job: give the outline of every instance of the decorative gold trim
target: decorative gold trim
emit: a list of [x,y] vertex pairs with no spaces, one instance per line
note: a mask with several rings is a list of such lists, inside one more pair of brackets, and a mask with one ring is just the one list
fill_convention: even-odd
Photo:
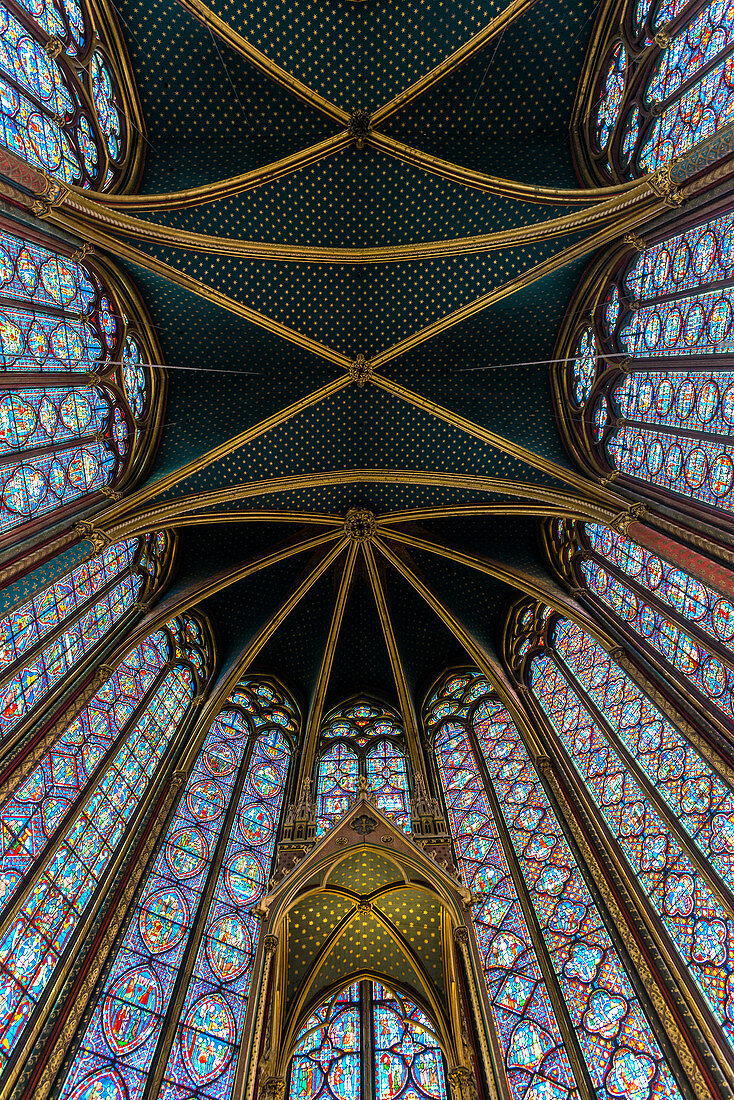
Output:
[[417,721],[412,698],[407,684],[393,627],[388,604],[383,589],[373,551],[370,545],[365,544],[362,550],[390,661],[391,668],[399,702],[409,750],[414,769],[425,774]]
[[245,59],[259,71],[293,94],[296,98],[314,108],[326,117],[343,125],[347,124],[350,117],[348,113],[330,102],[287,72],[263,54],[199,0],[177,0],[182,8],[196,18],[230,47],[237,54]]
[[352,581],[359,547],[358,541],[347,542],[346,536],[343,544],[349,547],[344,568],[335,601],[318,677],[308,718],[296,789],[300,790],[304,780],[310,776],[323,715],[323,710],[337,644]]

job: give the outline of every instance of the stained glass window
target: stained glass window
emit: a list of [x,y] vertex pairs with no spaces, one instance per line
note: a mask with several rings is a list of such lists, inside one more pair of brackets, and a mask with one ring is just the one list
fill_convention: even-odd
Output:
[[317,808],[317,835],[322,835],[335,825],[355,797],[360,776],[367,778],[374,805],[406,832],[410,832],[409,785],[404,734],[401,721],[395,713],[377,703],[359,702],[332,712],[324,722],[321,733],[316,786]]
[[714,768],[702,758],[629,677],[587,634],[570,621],[548,616],[543,633],[523,654],[525,675],[554,732],[558,751],[567,755],[641,889],[666,930],[674,950],[707,1001],[730,1041],[734,1040],[734,1025],[727,997],[727,974],[734,971],[727,946],[728,912],[719,900],[719,891],[734,884],[731,808],[734,794]]
[[[117,488],[144,463],[154,430],[162,389],[143,364],[152,351],[145,328],[135,321],[135,303],[109,272],[0,229],[0,475],[0,536],[16,539],[18,527],[63,509],[63,514],[101,497],[111,486]],[[58,384],[58,377],[78,374],[79,382]]]
[[[0,941],[0,1059],[4,1065],[19,1043],[38,1003],[72,945],[78,928],[105,884],[114,858],[196,695],[210,675],[211,649],[194,617],[186,616],[167,625],[131,651],[58,741],[43,755],[28,779],[15,790],[0,812],[2,835],[0,871],[6,914],[13,916],[9,926],[5,920]],[[182,644],[197,650],[202,670],[181,656]]]
[[[604,27],[606,50],[594,83],[578,143],[588,144],[587,159],[597,174],[608,179],[631,177],[656,170],[722,128],[734,118],[734,0],[709,0],[703,6],[687,0],[665,0],[661,3],[639,0],[622,11],[623,25],[619,29]],[[630,64],[626,42],[636,63]]]
[[570,335],[571,352],[563,381],[575,431],[597,467],[615,470],[638,485],[643,482],[649,495],[671,498],[730,513],[734,510],[734,450],[731,439],[734,428],[734,372],[717,366],[717,359],[734,353],[734,300],[730,283],[734,270],[734,215],[728,214],[689,228],[675,237],[655,243],[637,256],[611,286],[600,284],[592,293],[601,293],[601,304],[594,312],[593,323]]
[[[279,687],[266,681],[247,680],[239,684],[207,733],[117,953],[61,1091],[61,1097],[94,1097],[102,1090],[109,1100],[140,1100],[154,1065],[164,1070],[161,1096],[218,1098],[230,1096],[236,1065],[236,1052],[244,1018],[259,924],[253,913],[268,879],[297,718],[295,707]],[[177,1000],[173,983],[178,979],[182,989]]]
[[729,721],[734,721],[734,674],[728,666],[734,662],[734,605],[719,593],[624,536],[599,525],[588,524],[583,527],[583,545],[577,548],[574,556],[576,575],[606,609],[622,622],[636,644],[664,661],[683,684],[698,693],[704,706],[716,706]]
[[[353,985],[326,1001],[309,1019],[299,1034],[290,1069],[289,1100],[362,1100],[363,1092],[377,1100],[444,1100],[447,1094],[445,1065],[438,1041],[428,1017],[413,1003],[381,984],[364,981]],[[369,1066],[373,1067],[374,1079],[363,1087],[365,1073],[369,1074]]]
[[[574,1033],[597,1094],[611,1098],[627,1095],[633,1079],[646,1096],[678,1097],[678,1088],[655,1039],[655,1035],[524,746],[504,706],[492,696],[488,683],[477,673],[451,677],[430,700],[425,721],[435,740],[435,751],[452,834],[464,882],[480,898],[472,913],[498,1040],[511,1096],[576,1095],[577,1085],[544,976],[555,973],[564,1005],[565,1031]],[[540,941],[531,936],[507,859],[518,864],[524,892],[540,932]]]
[[137,113],[128,88],[126,112],[117,67],[121,59],[119,42],[113,50],[108,45],[104,20],[101,14],[92,21],[93,6],[72,0],[4,0],[0,5],[0,142],[30,164],[66,184],[75,184],[101,191],[127,184],[134,177],[138,150],[141,138],[139,128],[128,112]]
[[153,592],[166,564],[168,538],[162,533],[115,544],[78,566],[64,578],[51,585],[0,620],[0,734],[12,733],[47,695],[84,658],[92,658],[98,645],[131,609]]

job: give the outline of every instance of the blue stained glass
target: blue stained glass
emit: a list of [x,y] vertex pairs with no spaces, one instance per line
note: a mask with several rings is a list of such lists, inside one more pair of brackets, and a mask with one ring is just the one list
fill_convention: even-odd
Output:
[[84,17],[76,0],[64,0],[57,10],[52,0],[20,0],[20,4],[50,36],[57,37],[65,43],[68,55],[74,55],[84,43]]
[[444,1062],[438,1041],[428,1018],[413,1003],[375,982],[371,987],[374,1023],[375,1099],[380,1100],[443,1100],[447,1094]]
[[[24,1028],[58,966],[63,953],[84,916],[124,834],[195,694],[194,679],[188,668],[175,664],[158,682],[132,726],[103,763],[92,787],[83,797],[70,821],[61,827],[54,854],[46,861],[0,944],[0,1057],[4,1063],[22,1039]],[[116,714],[113,709],[107,714],[116,734],[131,715],[127,708]],[[110,702],[115,688],[109,682],[98,695]],[[124,683],[127,674],[123,669],[116,679]],[[91,718],[95,713],[92,704],[87,710]]]
[[627,63],[626,52],[623,45],[618,42],[614,46],[606,67],[606,77],[600,96],[600,100],[596,113],[596,140],[598,148],[603,151],[607,146],[618,117],[624,93]]
[[734,213],[730,213],[689,229],[675,237],[660,242],[645,249],[631,266],[624,280],[629,298],[634,301],[661,297],[687,289],[694,289],[706,283],[729,278],[734,274]]
[[613,395],[623,417],[644,424],[687,429],[730,438],[734,424],[734,371],[636,371],[614,388]]
[[731,287],[725,289],[641,307],[630,314],[619,335],[619,346],[635,358],[649,358],[696,355],[725,355],[734,350],[734,310]]
[[661,54],[655,73],[646,90],[647,103],[662,103],[672,96],[731,44],[734,33],[734,0],[711,0],[689,25],[679,33]]
[[638,158],[640,167],[645,171],[653,171],[673,158],[681,155],[694,145],[723,127],[734,118],[734,56],[730,55],[720,61],[691,88],[664,110],[662,115],[654,120]]
[[361,1035],[360,1016],[360,986],[354,984],[322,1006],[309,1019],[299,1035],[291,1065],[289,1100],[362,1100],[361,1079],[361,1060],[365,1037]]
[[95,51],[92,56],[90,66],[92,85],[92,93],[100,127],[105,137],[108,153],[112,160],[119,160],[122,149],[120,112],[112,79],[107,62],[99,51]]
[[734,653],[734,604],[718,592],[620,534],[600,525],[586,524],[583,529],[592,549],[667,604]]
[[571,367],[572,379],[572,390],[574,401],[579,407],[585,404],[590,394],[596,374],[598,351],[591,329],[587,329],[582,335],[578,343],[574,354],[575,356]]
[[248,773],[225,854],[204,933],[180,1017],[159,1100],[207,1097],[211,1100],[224,1100],[231,1096],[237,1064],[236,1054],[243,1026],[250,987],[253,954],[258,940],[259,922],[254,912],[264,892],[269,878],[277,826],[281,810],[291,751],[281,734],[272,728],[255,742]]
[[366,755],[366,767],[367,777],[375,804],[385,815],[393,819],[399,827],[406,832],[410,832],[410,813],[408,791],[408,781],[405,757],[402,751],[389,742],[381,741]]
[[[373,1034],[374,1094],[376,1100],[444,1100],[447,1094],[445,1064],[431,1021],[411,1002],[379,983],[363,982],[351,986],[326,1002],[311,1016],[300,1032],[291,1063],[288,1100],[361,1100],[363,1066],[368,1059],[368,1045]],[[367,1019],[367,1026],[362,1027],[362,1018]]]
[[317,835],[322,835],[332,827],[347,810],[350,802],[356,795],[359,772],[359,763],[353,751],[343,744],[337,743],[320,757],[317,786]]
[[346,811],[356,794],[360,775],[366,777],[376,806],[406,832],[410,832],[409,789],[402,724],[396,714],[379,704],[364,701],[341,708],[327,716],[322,726],[317,781],[317,835],[322,835],[332,827]]
[[734,483],[734,449],[708,440],[675,435],[671,432],[653,431],[632,426],[626,426],[613,431],[606,445],[614,466],[622,472],[695,500],[727,510],[732,510],[732,487]]
[[[730,1014],[730,992],[734,987],[734,963],[728,943],[733,931],[728,914],[656,810],[648,794],[633,777],[607,733],[597,724],[578,695],[549,655],[541,654],[531,661],[531,686],[560,740],[630,866],[632,872],[660,918],[682,960],[710,1006],[730,1042],[734,1039],[734,1020]],[[599,669],[599,685],[611,700],[620,681],[619,670],[610,664]],[[654,752],[662,741],[656,745],[656,728],[653,722],[640,734],[645,752],[645,738],[649,737]],[[661,780],[665,779],[678,754],[674,751],[665,757]],[[562,622],[557,629],[557,640],[568,632]],[[575,640],[571,644],[588,647],[588,639]]]
[[[472,690],[446,691],[453,710],[453,721],[444,719],[443,730],[464,730],[453,734],[451,744],[462,738],[469,751],[468,728],[476,736],[520,869],[589,1072],[599,1096],[618,1097],[619,1076],[631,1070],[644,1081],[644,1096],[675,1097],[680,1095],[631,984],[578,867],[520,737],[504,706],[492,698],[488,682],[475,672]],[[522,1005],[531,986],[517,976],[508,985],[517,999],[512,1002],[509,990],[499,1002],[504,1007]],[[462,810],[470,804],[459,793],[470,786],[461,771],[451,784]],[[446,770],[439,733],[437,752],[442,781]],[[453,796],[448,801],[453,835],[457,836],[452,810]],[[541,1046],[549,1044],[544,1032],[539,1032]],[[508,1074],[512,1080],[513,1061],[508,1059]]]
[[[0,294],[10,301],[0,309],[0,365],[9,371],[28,373],[28,389],[0,392],[0,455],[9,456],[0,463],[0,533],[69,504],[120,479],[129,447],[129,421],[145,416],[149,388],[139,346],[132,334],[122,332],[119,307],[101,291],[97,279],[78,263],[7,233],[0,232]],[[130,407],[111,388],[85,385],[62,387],[41,386],[38,376],[48,372],[80,373],[109,368],[116,349],[122,353],[122,364],[115,372],[115,379],[123,388]]]
[[[262,891],[269,868],[290,753],[280,733],[271,728],[255,736],[256,728],[269,725],[272,712],[289,714],[295,722],[295,709],[283,694],[274,690],[272,707],[252,707],[246,717],[236,703],[261,685],[250,681],[237,687],[208,731],[177,808],[163,838],[160,850],[60,1094],[62,1098],[116,1088],[128,1100],[142,1096],[180,967],[193,949],[191,938],[195,917],[212,871],[212,863],[228,819],[230,834],[184,1004],[174,1050],[177,1097],[185,1093],[187,1082],[192,1094],[226,1095],[231,1082],[233,1053],[245,1010],[258,927],[252,911]],[[235,807],[231,802],[243,767],[247,775]],[[189,634],[199,626],[191,619]]]
[[461,873],[466,887],[479,895],[480,903],[473,907],[473,919],[498,1042],[504,1059],[504,1066],[512,1100],[539,1099],[545,1095],[576,1097],[577,1087],[542,972],[508,866],[477,763],[463,722],[447,720],[439,728],[435,743],[436,758]]

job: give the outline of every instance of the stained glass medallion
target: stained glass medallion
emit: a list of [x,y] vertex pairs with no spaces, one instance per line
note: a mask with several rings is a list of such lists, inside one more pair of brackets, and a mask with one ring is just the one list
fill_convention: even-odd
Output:
[[[426,720],[435,737],[437,763],[448,810],[450,826],[464,880],[481,900],[474,908],[473,917],[498,1039],[503,1051],[505,1073],[513,1096],[544,1095],[549,1089],[570,1096],[577,1088],[560,1028],[575,1034],[581,1056],[598,1095],[619,1096],[621,1083],[631,1075],[644,1077],[644,1096],[678,1096],[678,1090],[629,975],[616,950],[524,746],[504,706],[494,698],[487,682],[476,672],[464,678],[451,677],[427,705]],[[541,943],[531,937],[497,825],[498,817],[521,873],[527,898],[542,936]],[[543,978],[555,973],[565,1011],[559,1023]],[[491,787],[486,788],[479,761],[484,767]]]
[[167,536],[150,535],[143,539],[133,539],[110,546],[78,567],[0,620],[0,729],[3,734],[11,733],[82,658],[93,654],[94,649],[135,605],[151,595],[167,570],[169,559]]
[[[447,1095],[445,1065],[438,1041],[429,1020],[416,1005],[381,984],[364,981],[349,987],[323,1004],[309,1019],[299,1034],[291,1064],[288,1100],[362,1100],[363,1091],[379,1100],[444,1100]],[[374,1080],[363,1089],[365,1068],[371,1064],[374,1068]]]
[[[62,509],[78,508],[103,489],[124,485],[130,471],[139,470],[147,458],[162,393],[161,383],[142,364],[153,349],[144,326],[135,321],[135,304],[113,275],[99,266],[77,261],[55,250],[0,229],[0,366],[12,387],[0,391],[0,536],[14,537],[17,528]],[[53,384],[58,375],[80,375],[78,384]]]
[[713,0],[699,5],[686,0],[641,1],[620,7],[617,25],[606,17],[598,30],[598,44],[591,57],[593,71],[577,115],[577,145],[589,170],[606,182],[639,176],[665,166],[726,126],[734,113],[734,83],[732,79],[733,16],[731,0]]
[[323,835],[341,818],[356,795],[359,777],[367,778],[374,804],[406,832],[410,831],[409,785],[404,733],[401,720],[394,712],[375,703],[361,701],[331,712],[323,724],[319,745],[316,787],[317,815],[317,835]]
[[[729,1015],[725,976],[731,963],[720,939],[729,919],[711,883],[729,883],[732,872],[731,859],[719,837],[732,802],[732,793],[714,770],[659,711],[622,669],[573,623],[550,615],[541,634],[534,634],[529,651],[522,655],[516,643],[524,632],[514,627],[512,646],[519,674],[526,676],[557,740],[551,750],[565,753],[587,791],[595,812],[601,815],[630,873],[668,934],[671,947],[710,1006],[730,1042],[734,1039],[734,1022]],[[703,875],[701,862],[710,869]]]
[[[23,1038],[24,1029],[74,941],[76,933],[99,892],[104,889],[111,864],[197,693],[207,681],[211,668],[211,647],[201,625],[190,615],[169,624],[131,651],[25,782],[2,808],[2,879],[6,902],[16,906],[14,920],[0,940],[0,980],[4,993],[0,1017],[0,1057],[4,1065]],[[134,1042],[149,1026],[143,1009],[156,1003],[158,991],[151,968],[119,977],[118,1001],[126,988],[141,992],[140,1014],[133,1019],[128,1012],[124,1026],[112,1006],[108,1022],[123,1045]],[[176,656],[175,634],[190,634],[194,624],[202,637],[202,672]]]
[[[143,1095],[148,1074],[168,1016],[176,977],[185,982],[160,1095],[221,1098],[230,1095],[236,1066],[236,1051],[244,1018],[259,924],[253,913],[267,881],[291,751],[282,726],[273,716],[286,715],[291,731],[297,731],[298,715],[292,702],[277,684],[249,679],[239,684],[209,729],[167,829],[89,1023],[63,1085],[61,1097],[97,1092],[113,1080],[120,1096],[132,1100]],[[266,766],[273,778],[265,792],[258,778]],[[203,924],[200,910],[205,896],[210,897]]]
[[677,506],[727,514],[734,510],[734,451],[730,442],[734,420],[734,376],[722,359],[734,351],[734,303],[730,284],[734,258],[731,214],[724,214],[647,247],[621,271],[611,286],[600,280],[593,293],[601,295],[602,303],[595,311],[592,325],[568,332],[569,361],[562,380],[567,404],[580,412],[567,423],[595,468],[615,469],[654,497],[675,500]]
[[[131,80],[127,77],[125,95],[121,93],[120,66],[126,64],[117,39],[113,50],[108,47],[106,18],[102,12],[94,14],[90,6],[79,7],[76,1],[32,0],[22,3],[6,0],[0,7],[0,142],[31,165],[65,184],[74,184],[99,191],[115,189],[131,182],[138,173],[141,137],[135,119],[139,112]],[[44,48],[50,37],[53,49]]]

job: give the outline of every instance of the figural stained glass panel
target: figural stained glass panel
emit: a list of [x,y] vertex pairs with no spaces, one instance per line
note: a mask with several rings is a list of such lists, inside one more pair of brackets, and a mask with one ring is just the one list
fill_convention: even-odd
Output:
[[334,825],[348,808],[350,800],[355,797],[360,776],[366,778],[374,804],[406,832],[410,832],[409,784],[404,733],[400,719],[394,712],[375,703],[364,701],[335,710],[324,721],[320,735],[317,780],[317,834],[321,835]]
[[151,535],[144,540],[134,539],[110,546],[0,620],[0,731],[4,735],[14,731],[48,693],[84,658],[92,655],[94,649],[133,606],[152,590],[161,567],[157,536]]
[[[678,1097],[678,1090],[635,992],[523,744],[503,705],[492,698],[486,681],[476,673],[462,681],[454,677],[433,704],[428,722],[439,712],[440,729],[461,729],[468,749],[472,735],[477,740],[500,813],[542,935],[551,970],[555,974],[589,1074],[598,1095],[612,1097],[625,1096],[632,1080],[642,1096]],[[541,1026],[527,1049],[539,1059],[553,1048],[552,1035]],[[516,974],[512,986],[520,1010],[533,991],[533,982]],[[518,1066],[505,1062],[508,1079],[515,1085],[526,1082],[512,1080]],[[452,787],[458,792],[468,784],[461,774]],[[449,803],[449,814],[454,835],[455,815]],[[443,773],[439,736],[438,748],[439,770]],[[477,768],[474,785],[483,785]],[[487,799],[485,813],[493,815]],[[497,986],[488,981],[490,995]]]
[[309,1019],[299,1034],[290,1069],[289,1100],[362,1100],[363,1076],[369,1064],[375,1066],[372,1087],[367,1082],[367,1092],[378,1100],[445,1100],[447,1095],[445,1062],[431,1023],[415,1004],[381,984],[364,981],[349,987],[323,1004]]
[[[691,774],[692,784],[686,787],[687,776],[683,772],[685,757],[676,746],[662,748],[667,731],[659,713],[644,713],[637,700],[626,701],[623,690],[629,681],[610,660],[588,670],[607,706],[617,707],[618,732],[625,730],[633,749],[627,757],[608,728],[596,719],[574,685],[572,667],[576,658],[586,666],[590,639],[577,633],[570,623],[560,622],[555,631],[556,646],[567,669],[566,675],[550,654],[540,654],[531,660],[530,679],[532,689],[607,826],[619,845],[633,873],[668,932],[677,952],[708,1002],[730,1041],[734,1038],[734,1020],[730,1014],[728,990],[734,986],[734,960],[729,957],[729,915],[677,839],[644,776],[644,766],[658,760],[654,783],[671,799],[670,779],[679,785],[680,804],[690,822],[708,816],[711,808],[704,781],[701,801],[695,806],[687,799],[700,789],[701,768]],[[632,772],[629,761],[638,762],[643,774]]]
[[462,878],[467,888],[477,893],[481,899],[472,914],[497,1036],[512,1100],[522,1100],[527,1096],[537,1100],[547,1093],[574,1098],[579,1093],[548,991],[500,840],[473,749],[463,724],[447,719],[436,732],[435,747],[437,763]]
[[[624,475],[655,487],[656,491],[730,513],[734,506],[734,450],[730,441],[734,424],[734,372],[717,368],[715,359],[734,351],[734,302],[730,282],[734,263],[733,217],[729,213],[644,249],[607,293],[604,308],[595,313],[594,324],[573,337],[574,352],[567,367],[565,386],[568,402],[582,414],[573,421],[583,438],[584,447]],[[616,365],[623,357],[631,357],[622,374]]]
[[[12,923],[0,940],[0,1059],[5,1063],[23,1037],[23,1032],[90,904],[192,701],[201,680],[198,671],[179,658],[177,638],[190,637],[195,621],[189,617],[184,621],[176,621],[132,651],[60,740],[68,750],[66,771],[61,776],[53,771],[54,755],[50,753],[51,770],[36,769],[34,787],[23,786],[16,794],[16,801],[7,807],[4,856],[6,889],[12,902],[19,905]],[[17,899],[14,895],[21,869],[33,866],[32,887],[20,887]],[[55,843],[48,858],[44,853],[50,841]],[[86,741],[91,753],[78,752]]]
[[[84,12],[74,0],[56,4],[53,0],[29,0],[16,6],[9,3],[0,3],[0,142],[34,168],[40,169],[65,185],[74,184],[99,191],[112,189],[128,178],[135,167],[127,163],[140,139],[135,125],[126,118],[102,19],[97,18],[94,30],[91,25],[92,10],[86,5]],[[52,49],[44,49],[50,35]]]
[[[93,268],[0,229],[0,369],[11,377],[22,374],[22,385],[0,391],[0,535],[61,508],[82,503],[91,494],[121,482],[151,430],[160,387],[154,386],[141,358],[142,338],[128,316],[130,309]],[[96,384],[52,385],[56,373],[99,376]]]
[[[208,731],[117,954],[61,1092],[62,1097],[94,1096],[103,1088],[125,1100],[141,1098],[171,1003],[174,982],[194,951],[193,972],[186,972],[187,988],[162,1093],[173,1089],[176,1094],[228,1096],[234,1069],[234,1052],[244,1015],[259,924],[251,913],[265,887],[290,754],[289,746],[271,718],[287,714],[289,731],[296,730],[295,712],[289,700],[270,684],[247,681],[238,686]],[[204,928],[197,931],[196,917],[213,876],[217,879]],[[272,709],[258,697],[258,689],[272,693]]]
[[[586,143],[590,156],[588,162],[605,180],[631,178],[658,170],[725,126],[734,116],[734,92],[732,48],[734,44],[734,6],[731,0],[712,0],[702,5],[683,0],[654,4],[647,0],[639,0],[633,7],[632,20],[623,7],[619,29],[606,20],[600,32],[607,40],[598,75],[589,83],[589,91],[578,140]],[[636,63],[628,64],[628,56]]]

